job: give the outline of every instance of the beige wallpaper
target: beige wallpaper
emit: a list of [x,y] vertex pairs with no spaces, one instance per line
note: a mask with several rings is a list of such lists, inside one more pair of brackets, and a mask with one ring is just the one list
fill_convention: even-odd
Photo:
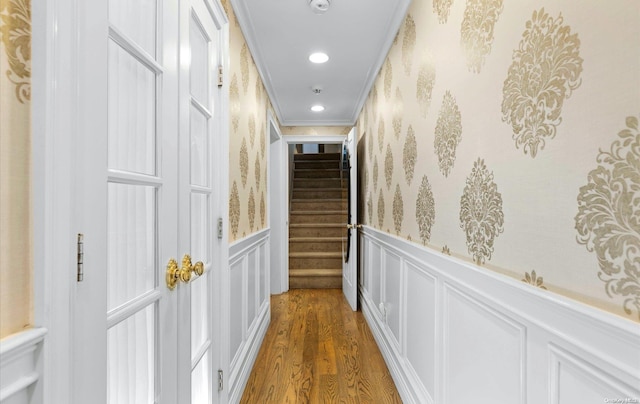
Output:
[[228,0],[223,0],[222,4],[229,18],[230,44],[230,70],[228,76],[230,80],[230,191],[229,209],[230,225],[229,237],[231,242],[250,235],[267,227],[267,163],[266,158],[267,136],[267,110],[272,110],[271,104],[230,4]]
[[32,277],[32,232],[30,180],[31,174],[31,99],[31,8],[29,0],[0,0],[0,339],[30,326],[33,320]]
[[549,291],[576,299],[634,321],[640,321],[640,74],[640,3],[634,0],[612,2],[559,0],[551,2],[527,0],[512,2],[500,0],[414,0],[357,122],[364,142],[363,218],[374,227]]

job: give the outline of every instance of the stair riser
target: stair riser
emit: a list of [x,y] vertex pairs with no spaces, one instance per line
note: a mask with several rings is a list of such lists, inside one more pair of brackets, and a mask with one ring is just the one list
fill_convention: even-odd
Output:
[[294,179],[293,184],[294,189],[303,188],[321,188],[342,189],[342,183],[340,179],[332,179],[317,178],[313,179]]
[[334,169],[339,168],[339,161],[294,161],[294,169]]
[[308,211],[331,210],[347,210],[347,201],[345,200],[343,201],[292,201],[291,208],[292,213],[298,211]]
[[342,227],[315,228],[307,228],[303,227],[301,228],[291,227],[289,231],[289,235],[293,238],[298,237],[342,237],[346,234],[346,230]]
[[342,190],[338,189],[334,190],[299,190],[293,189],[293,199],[338,199],[346,197],[346,190]]
[[340,178],[340,171],[336,169],[334,170],[323,170],[317,169],[319,170],[294,170],[294,179],[317,178]]
[[342,277],[289,277],[289,289],[307,289],[311,288],[318,289],[338,289],[342,287]]
[[307,241],[290,241],[289,246],[289,252],[338,252],[342,251],[342,242],[339,240],[335,241],[313,241],[315,242]]
[[302,224],[313,223],[317,224],[336,223],[346,223],[346,214],[298,214],[292,213],[290,216],[290,220],[291,224]]
[[331,269],[342,268],[342,260],[340,257],[332,258],[322,258],[318,257],[308,258],[295,257],[293,258],[289,258],[289,269],[304,269],[308,268],[311,269],[324,268]]
[[294,156],[294,160],[333,160],[340,161],[340,153],[295,153]]

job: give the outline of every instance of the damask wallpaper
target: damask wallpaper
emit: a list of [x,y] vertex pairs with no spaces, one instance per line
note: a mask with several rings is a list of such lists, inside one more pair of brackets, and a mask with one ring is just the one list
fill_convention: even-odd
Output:
[[[0,0],[0,224],[0,338],[22,330],[33,323],[32,275],[32,259],[31,166],[31,5],[29,0]],[[21,263],[17,268],[16,262]]]
[[370,226],[471,262],[486,270],[495,271],[542,290],[567,296],[635,321],[640,321],[640,45],[640,3],[634,0],[607,2],[592,0],[583,2],[526,0],[511,2],[500,0],[414,0],[358,119],[359,133],[363,138],[363,218]]
[[222,4],[229,18],[230,68],[228,75],[230,79],[230,163],[229,238],[231,242],[248,236],[268,226],[266,217],[267,207],[267,155],[266,151],[267,143],[267,111],[272,109],[270,101],[229,1],[223,0]]

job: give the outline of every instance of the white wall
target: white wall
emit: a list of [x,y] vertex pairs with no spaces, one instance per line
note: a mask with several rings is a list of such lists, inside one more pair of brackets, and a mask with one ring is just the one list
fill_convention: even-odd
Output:
[[535,404],[539,403],[580,404],[616,402],[640,402],[640,324],[636,323],[518,281],[474,266],[462,261],[365,226],[361,234],[362,256],[360,276],[362,310],[379,344],[401,395],[405,403],[488,404]]

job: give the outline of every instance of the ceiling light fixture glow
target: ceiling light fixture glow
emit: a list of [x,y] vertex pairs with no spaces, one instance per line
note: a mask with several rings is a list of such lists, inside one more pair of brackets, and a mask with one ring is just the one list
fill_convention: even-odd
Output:
[[313,63],[324,63],[328,61],[329,59],[328,55],[324,53],[320,52],[315,52],[317,53],[314,53],[309,56],[309,60]]
[[325,107],[321,105],[315,105],[311,107],[311,110],[315,112],[321,112],[325,110]]

